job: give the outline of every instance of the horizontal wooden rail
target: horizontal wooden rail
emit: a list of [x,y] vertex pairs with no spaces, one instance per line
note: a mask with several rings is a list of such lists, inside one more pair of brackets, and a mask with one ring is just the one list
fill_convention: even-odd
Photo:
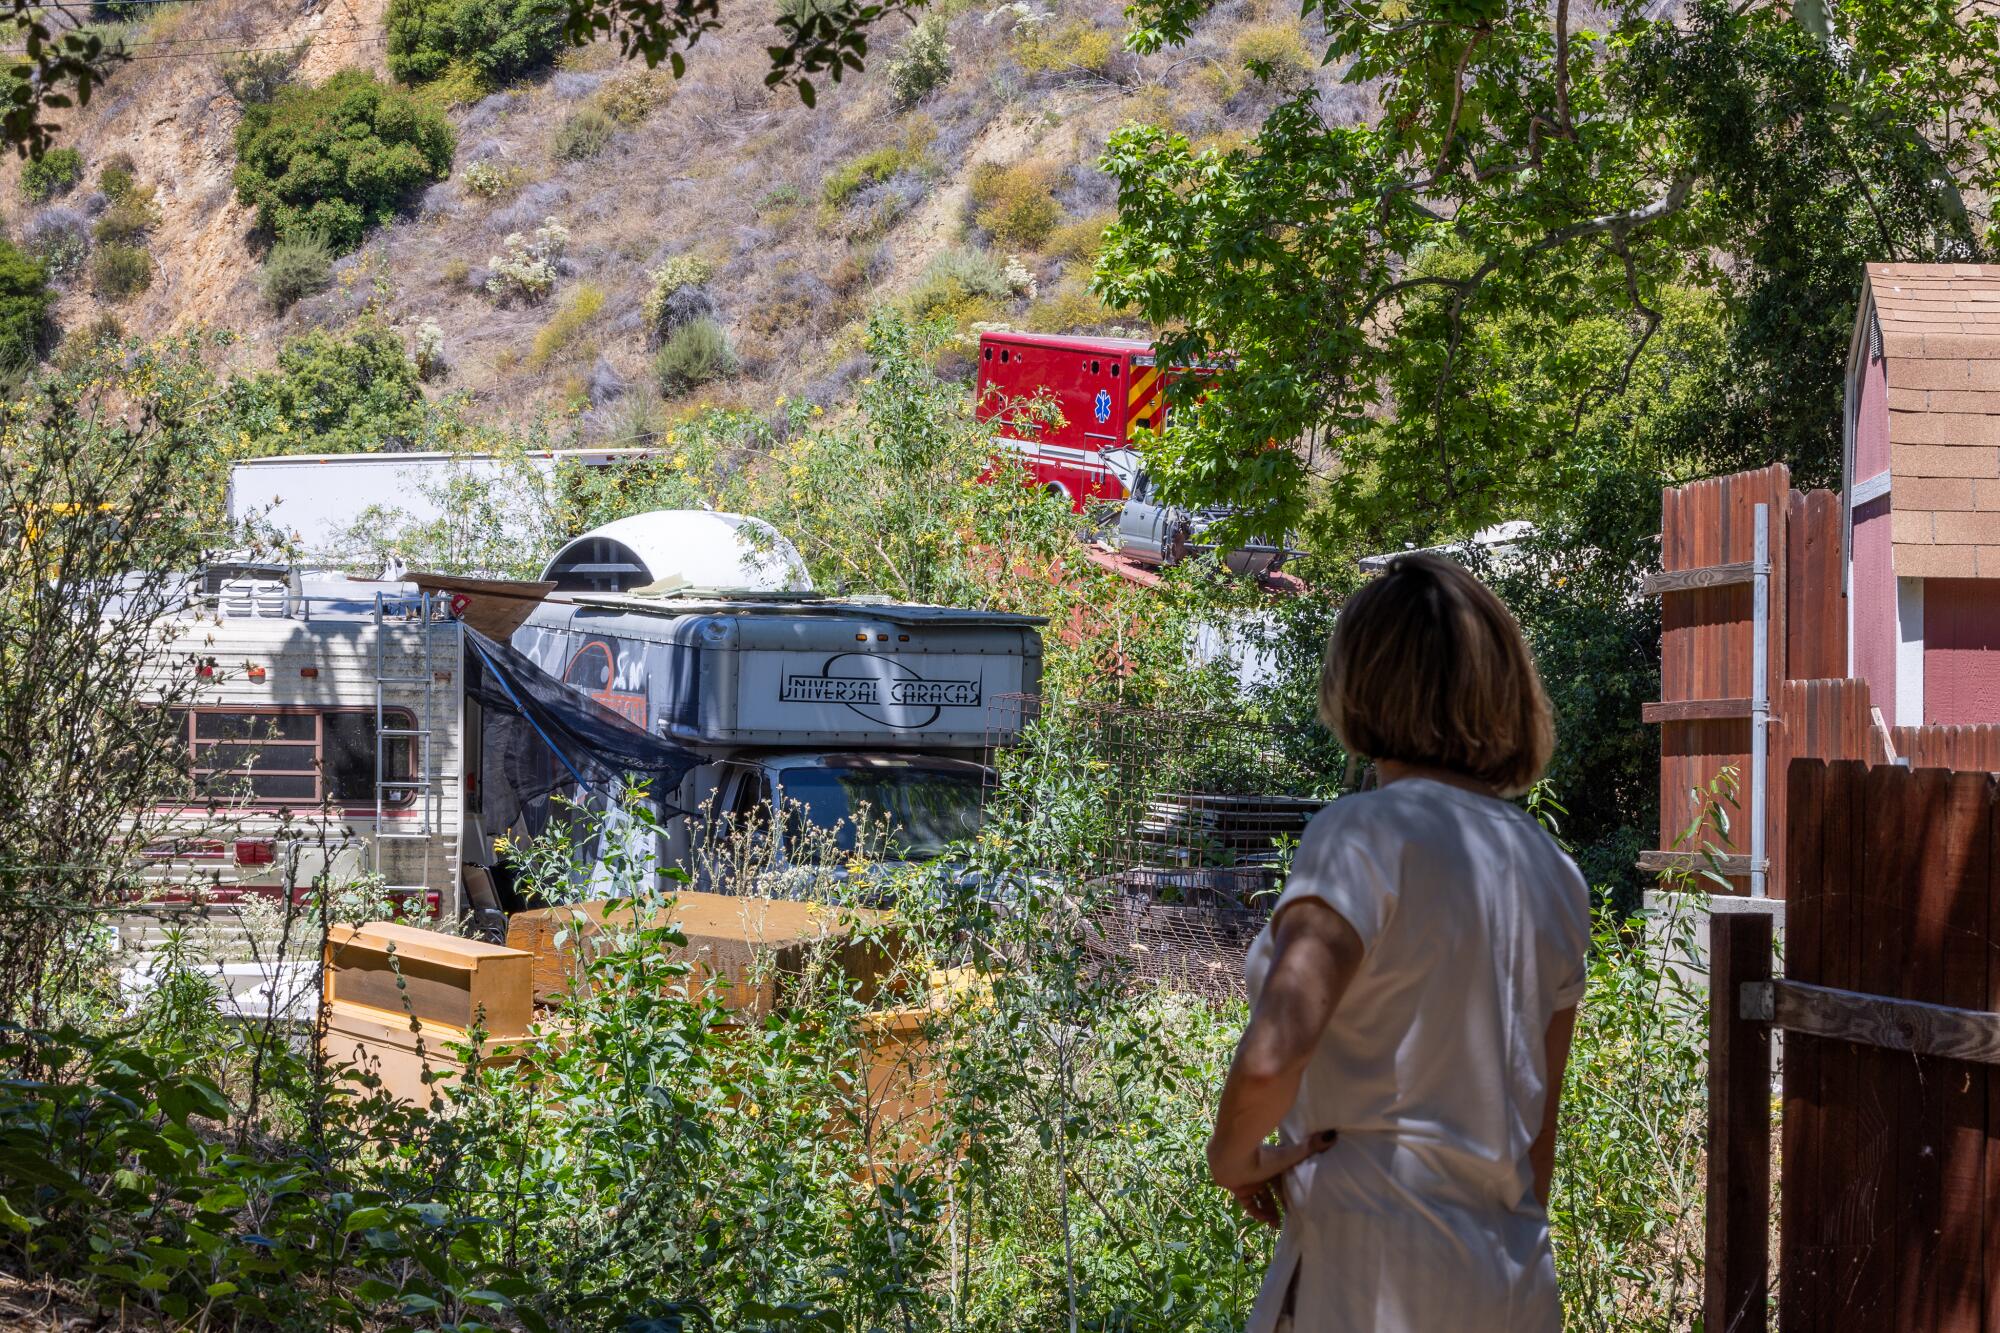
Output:
[[2000,1013],[1972,1010],[1782,980],[1744,982],[1739,1000],[1739,1015],[1748,1021],[1765,1021],[1783,1030],[1910,1053],[2000,1066]]
[[[1747,876],[1754,866],[1749,855],[1727,855],[1699,852],[1648,850],[1640,854],[1636,864],[1640,870],[1655,873],[1678,871],[1698,872],[1711,869],[1729,877]],[[1758,864],[1756,868],[1768,870],[1770,863],[1766,860]]]
[[1752,715],[1752,701],[1747,698],[1718,698],[1642,703],[1642,721],[1647,723],[1748,718]]
[[1717,587],[1750,582],[1756,575],[1755,562],[1742,561],[1695,568],[1656,572],[1646,576],[1641,587],[1648,596],[1674,592],[1699,591]]

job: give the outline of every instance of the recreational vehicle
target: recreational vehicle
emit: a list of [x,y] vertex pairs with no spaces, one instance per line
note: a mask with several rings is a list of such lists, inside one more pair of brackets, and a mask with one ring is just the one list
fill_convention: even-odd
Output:
[[137,923],[143,930],[176,905],[228,904],[314,883],[371,881],[412,911],[494,927],[493,914],[518,906],[495,841],[538,835],[568,800],[608,800],[628,776],[643,779],[667,822],[660,863],[685,866],[714,826],[776,809],[841,839],[863,813],[890,826],[892,855],[919,859],[976,830],[988,774],[980,760],[992,744],[1012,741],[1023,698],[1040,688],[1039,620],[981,611],[818,597],[795,550],[762,521],[702,511],[669,511],[620,520],[568,543],[533,584],[413,574],[407,583],[306,576],[275,566],[217,566],[204,572],[182,611],[160,624],[162,672],[191,669],[199,678],[198,700],[183,713],[190,780],[185,805],[161,812],[149,870],[158,890]]
[[160,813],[167,833],[150,854],[156,879],[206,884],[209,898],[223,902],[331,873],[338,880],[372,875],[393,892],[426,896],[432,909],[454,913],[468,739],[462,689],[462,631],[443,594],[409,584],[302,578],[297,572],[273,566],[221,565],[204,570],[183,609],[158,625],[161,677],[191,670],[198,682],[194,703],[181,711],[190,780],[184,803]]
[[582,535],[558,552],[542,575],[557,590],[531,610],[513,644],[544,672],[692,757],[664,804],[673,811],[662,856],[685,865],[705,829],[775,811],[779,857],[787,836],[815,827],[848,848],[860,819],[886,820],[890,855],[918,860],[977,830],[988,776],[981,761],[990,746],[1015,740],[1021,700],[1040,689],[1039,618],[967,609],[819,597],[794,549],[766,524],[732,515],[676,511],[635,516]]

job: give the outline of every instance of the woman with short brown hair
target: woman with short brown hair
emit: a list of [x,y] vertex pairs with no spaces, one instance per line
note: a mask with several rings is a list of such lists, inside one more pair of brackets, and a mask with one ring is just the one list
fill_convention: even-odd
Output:
[[1254,1217],[1283,1230],[1248,1333],[1413,1333],[1468,1329],[1555,1333],[1561,1322],[1546,1210],[1559,1097],[1589,941],[1589,891],[1572,862],[1530,816],[1508,802],[1539,778],[1554,744],[1548,703],[1516,621],[1486,586],[1453,562],[1418,553],[1397,558],[1343,607],[1327,651],[1320,692],[1321,716],[1351,752],[1374,761],[1380,788],[1334,802],[1308,826],[1272,919],[1245,960],[1254,1009],[1225,1084],[1209,1151],[1211,1174]]

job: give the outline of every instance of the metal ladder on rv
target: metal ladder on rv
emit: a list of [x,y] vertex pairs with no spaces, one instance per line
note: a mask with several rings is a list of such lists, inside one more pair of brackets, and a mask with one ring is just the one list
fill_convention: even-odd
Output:
[[[385,892],[414,895],[420,900],[432,887],[427,883],[405,884],[389,882],[384,871],[384,846],[398,842],[432,842],[439,830],[443,775],[435,770],[433,740],[436,727],[434,638],[442,596],[420,591],[412,597],[376,591],[374,616],[375,822],[371,869],[384,880]],[[398,621],[409,622],[412,609],[421,642],[418,658],[419,675],[391,675],[387,647],[390,627]],[[388,692],[397,687],[422,691],[422,712],[418,726],[389,726],[392,707],[402,712],[402,704],[390,704]],[[396,741],[408,741],[412,751],[409,777],[391,777],[390,752]],[[403,793],[414,793],[409,824],[387,818],[391,808],[399,803]],[[443,869],[455,872],[457,830],[453,830]],[[440,885],[445,913],[456,907],[447,886]],[[420,860],[428,875],[431,859],[428,849]]]

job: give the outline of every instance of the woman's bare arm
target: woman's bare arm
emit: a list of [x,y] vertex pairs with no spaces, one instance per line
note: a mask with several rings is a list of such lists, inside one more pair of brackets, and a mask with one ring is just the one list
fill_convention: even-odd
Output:
[[1533,1167],[1535,1194],[1545,1208],[1550,1198],[1560,1103],[1576,1018],[1576,1008],[1572,1006],[1553,1015],[1545,1036],[1545,1048],[1548,1089],[1541,1129],[1530,1149],[1530,1160]]
[[1363,947],[1353,928],[1338,912],[1311,898],[1287,904],[1274,923],[1274,956],[1268,976],[1226,1078],[1207,1155],[1213,1180],[1233,1193],[1252,1215],[1272,1226],[1278,1224],[1277,1200],[1269,1182],[1299,1161],[1331,1145],[1330,1137],[1274,1147],[1264,1143],[1296,1101],[1303,1071],[1362,959]]

